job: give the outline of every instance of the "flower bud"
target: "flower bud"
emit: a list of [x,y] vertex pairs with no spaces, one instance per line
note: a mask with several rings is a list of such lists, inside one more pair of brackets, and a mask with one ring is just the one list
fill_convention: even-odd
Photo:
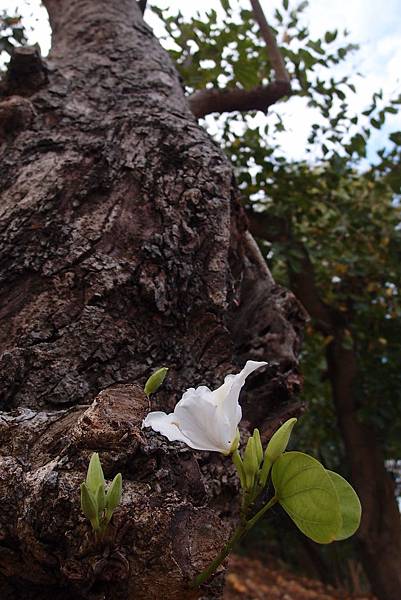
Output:
[[80,487],[81,491],[81,507],[82,511],[86,517],[90,520],[92,526],[95,531],[99,530],[99,525],[98,510],[96,501],[94,497],[90,491],[85,483],[82,483]]
[[86,485],[92,494],[96,497],[97,491],[101,485],[104,489],[105,483],[104,476],[99,457],[99,455],[96,451],[91,457],[87,472],[86,481]]
[[273,435],[268,444],[265,453],[264,461],[262,467],[259,479],[262,486],[266,486],[267,479],[271,468],[273,464],[286,449],[293,427],[298,419],[295,418],[291,418],[284,423]]
[[243,465],[245,473],[246,482],[246,486],[248,490],[252,489],[254,483],[255,477],[259,469],[259,465],[256,451],[254,437],[249,437],[245,450],[243,458]]
[[255,444],[255,448],[259,466],[262,462],[263,458],[263,449],[260,436],[259,430],[256,427],[254,430],[253,436]]
[[144,393],[149,396],[157,391],[164,381],[169,368],[163,367],[155,371],[148,379],[145,385],[144,389]]

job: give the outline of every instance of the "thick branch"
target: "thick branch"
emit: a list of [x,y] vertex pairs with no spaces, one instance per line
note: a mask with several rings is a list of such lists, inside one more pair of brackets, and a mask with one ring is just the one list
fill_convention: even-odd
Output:
[[255,18],[260,28],[261,34],[266,44],[270,61],[277,80],[263,86],[259,86],[250,90],[236,88],[232,89],[206,89],[195,92],[189,99],[189,105],[195,117],[200,118],[212,113],[219,113],[239,111],[244,112],[255,110],[266,112],[269,107],[291,92],[290,78],[273,33],[268,24],[258,0],[251,0]]
[[42,60],[39,49],[35,46],[29,47],[17,47],[13,52],[8,66],[7,73],[4,80],[1,84],[0,94],[7,96],[15,94],[23,96],[28,96],[32,94],[47,83],[47,70]]
[[269,59],[276,76],[277,81],[290,83],[290,77],[287,70],[282,56],[273,33],[267,21],[261,6],[258,0],[250,0],[255,18],[259,26],[261,34],[266,44],[268,52]]
[[250,90],[244,90],[239,88],[229,89],[205,89],[194,93],[189,99],[189,103],[191,110],[195,117],[200,118],[215,112],[219,113],[236,111],[245,112],[256,110],[267,112],[268,108],[284,96],[289,94],[291,90],[289,83],[284,81],[276,81],[265,86],[261,86]]
[[142,13],[143,15],[146,9],[147,4],[147,0],[138,0],[138,4],[140,9]]

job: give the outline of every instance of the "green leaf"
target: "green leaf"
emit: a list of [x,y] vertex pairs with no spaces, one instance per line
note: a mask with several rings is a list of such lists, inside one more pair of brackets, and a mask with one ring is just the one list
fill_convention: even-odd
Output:
[[304,534],[317,543],[325,544],[334,541],[341,530],[342,522],[338,497],[332,479],[322,465],[315,459],[305,454],[298,452],[289,452],[280,456],[273,465],[272,472],[272,479],[278,501],[297,526]]
[[118,473],[113,480],[108,489],[106,496],[106,507],[108,511],[114,511],[118,506],[121,500],[122,490],[122,477],[121,473]]
[[389,135],[389,139],[394,143],[398,145],[401,145],[401,131],[397,131]]
[[98,491],[99,486],[105,486],[105,480],[98,453],[96,452],[92,454],[89,465],[86,478],[86,484],[89,490],[95,498]]
[[148,379],[145,385],[144,389],[145,395],[149,396],[157,391],[164,381],[169,368],[163,367],[155,371]]
[[325,34],[324,38],[326,43],[331,43],[336,39],[338,31],[336,30],[332,31],[327,31]]
[[308,5],[309,4],[307,0],[305,0],[299,4],[296,9],[299,12],[303,12]]
[[237,62],[233,65],[233,69],[236,80],[246,89],[250,89],[258,85],[260,82],[258,74],[253,65],[240,61],[242,62]]
[[97,504],[95,499],[93,495],[85,483],[82,483],[80,487],[81,493],[81,509],[84,514],[90,521],[92,525],[93,529],[97,530],[99,528],[99,524]]
[[265,456],[269,458],[273,464],[281,454],[286,450],[292,430],[297,420],[296,418],[291,418],[284,423],[273,435],[268,444],[266,449]]
[[229,13],[231,9],[230,10],[230,5],[229,0],[220,0],[220,2],[223,8],[226,13]]
[[327,470],[328,473],[334,485],[340,504],[340,509],[342,520],[342,525],[339,532],[337,533],[336,540],[343,540],[353,535],[359,527],[361,518],[361,505],[358,497],[352,486],[342,477],[333,471]]

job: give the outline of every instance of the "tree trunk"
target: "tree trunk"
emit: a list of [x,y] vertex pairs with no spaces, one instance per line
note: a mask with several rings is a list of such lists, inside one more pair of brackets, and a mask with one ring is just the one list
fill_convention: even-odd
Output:
[[359,494],[363,508],[361,527],[358,534],[364,567],[374,592],[380,600],[399,600],[401,592],[401,518],[395,495],[395,485],[385,467],[384,458],[374,430],[361,422],[358,416],[358,404],[354,388],[357,374],[357,363],[354,350],[344,348],[344,339],[340,332],[328,346],[327,357],[330,379],[340,427],[348,461],[351,469],[352,480]]
[[[179,600],[200,597],[188,589],[188,581],[209,563],[227,539],[235,511],[236,479],[227,459],[209,453],[196,453],[155,434],[141,431],[141,422],[149,407],[141,388],[154,367],[169,366],[169,378],[151,407],[171,410],[186,387],[204,383],[213,386],[248,359],[269,359],[269,366],[250,380],[244,406],[245,420],[268,428],[292,411],[289,403],[300,384],[296,361],[304,315],[291,293],[275,285],[248,231],[229,163],[193,118],[173,66],[145,23],[134,0],[45,0],[53,32],[52,50],[46,68],[22,69],[16,63],[1,87],[0,118],[0,232],[0,385],[0,595],[7,600],[83,598]],[[79,507],[79,489],[92,451],[98,450],[108,479],[121,470],[124,482],[122,506],[116,513],[106,542],[96,545]],[[221,571],[201,593],[203,598],[220,598],[224,579]]]

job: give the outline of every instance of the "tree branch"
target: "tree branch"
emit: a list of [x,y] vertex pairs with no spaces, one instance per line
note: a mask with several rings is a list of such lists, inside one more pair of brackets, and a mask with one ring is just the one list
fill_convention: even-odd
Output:
[[213,88],[200,90],[189,97],[189,102],[190,108],[195,117],[200,118],[205,116],[214,112],[220,113],[237,111],[244,112],[255,110],[266,112],[268,108],[284,96],[289,94],[291,90],[289,83],[281,81],[277,81],[264,86],[258,87],[251,90],[244,90],[239,88],[229,89],[219,89]]
[[6,96],[16,94],[23,96],[28,96],[32,94],[48,82],[47,72],[47,68],[42,60],[39,48],[35,46],[16,47],[13,52],[7,68],[7,72],[0,86],[0,95]]
[[238,88],[230,89],[218,89],[214,88],[197,91],[189,97],[189,103],[191,110],[195,117],[200,118],[212,113],[220,113],[237,111],[244,112],[255,110],[266,112],[269,107],[291,92],[290,77],[286,69],[284,61],[279,49],[274,35],[268,23],[258,0],[250,0],[253,8],[255,19],[259,26],[261,34],[265,42],[272,68],[277,79],[265,86],[259,86],[250,90],[246,90]]
[[273,32],[268,24],[259,0],[250,0],[255,18],[259,26],[261,34],[266,44],[269,59],[276,76],[277,81],[290,83],[290,78]]
[[143,15],[146,9],[147,4],[147,0],[138,0],[138,4],[140,9],[142,13]]

